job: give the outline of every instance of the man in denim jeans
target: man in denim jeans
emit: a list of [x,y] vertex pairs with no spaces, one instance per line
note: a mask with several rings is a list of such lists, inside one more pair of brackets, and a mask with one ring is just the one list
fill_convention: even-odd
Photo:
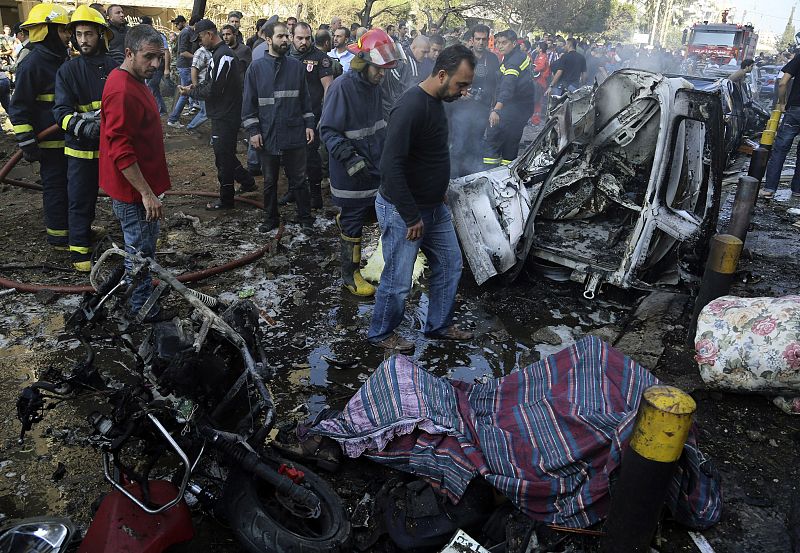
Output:
[[[127,33],[125,45],[125,62],[108,76],[103,92],[101,112],[99,179],[101,186],[112,199],[113,211],[120,222],[127,252],[139,253],[146,257],[154,257],[160,221],[163,217],[163,207],[159,196],[170,188],[160,117],[156,101],[145,83],[158,70],[163,54],[161,35],[150,25],[137,25]],[[152,293],[152,283],[146,273],[139,282],[130,299],[130,312],[132,316],[138,315]],[[141,313],[144,322],[152,322],[165,318],[157,304],[150,308],[148,313]],[[126,260],[126,269],[130,272],[133,265]]]
[[394,332],[403,319],[405,301],[411,287],[414,262],[420,249],[426,254],[431,266],[428,309],[424,332],[429,339],[469,340],[473,335],[452,324],[455,299],[462,268],[462,258],[450,211],[445,202],[450,170],[448,139],[448,123],[442,102],[452,102],[465,95],[473,80],[476,61],[474,54],[462,44],[443,49],[436,61],[431,74],[421,83],[405,92],[392,111],[380,164],[381,183],[375,202],[376,213],[382,232],[383,254],[385,265],[375,297],[376,301],[368,334],[369,343],[382,349],[403,352],[413,351],[415,345]]
[[[795,139],[800,132],[800,86],[791,86],[791,92],[787,95],[792,79],[800,73],[800,54],[796,56],[782,68],[783,74],[778,86],[778,100],[775,108],[784,111],[782,122],[776,134],[766,171],[764,188],[759,192],[759,197],[766,198],[772,198],[777,190],[786,157]],[[792,197],[800,199],[800,169],[796,165],[791,183]],[[798,146],[798,154],[800,154],[800,146]]]
[[[191,75],[191,67],[194,56],[194,52],[199,45],[195,42],[195,35],[192,26],[200,19],[195,16],[192,17],[187,27],[185,17],[179,15],[172,21],[180,31],[178,38],[177,49],[176,67],[179,75],[181,86],[188,86],[192,84]],[[194,109],[198,101],[185,96],[178,96],[173,109],[169,116],[167,124],[172,127],[179,128],[184,127],[179,121],[180,116],[187,102],[187,100]]]

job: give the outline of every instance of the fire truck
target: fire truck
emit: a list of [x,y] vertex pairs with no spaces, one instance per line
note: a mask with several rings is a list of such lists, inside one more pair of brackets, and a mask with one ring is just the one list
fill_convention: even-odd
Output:
[[741,25],[725,23],[697,23],[690,29],[687,48],[688,55],[693,55],[711,57],[716,57],[719,64],[727,64],[733,59],[740,62],[748,58],[754,58],[758,37],[751,25]]

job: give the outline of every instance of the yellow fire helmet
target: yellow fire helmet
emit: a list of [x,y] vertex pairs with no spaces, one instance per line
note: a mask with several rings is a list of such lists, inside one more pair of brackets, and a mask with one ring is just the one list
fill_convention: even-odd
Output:
[[20,27],[29,31],[29,42],[39,42],[45,39],[47,35],[47,24],[51,23],[55,24],[68,25],[70,22],[67,10],[62,6],[50,3],[44,3],[34,6],[30,11],[27,19]]
[[114,36],[106,20],[100,12],[93,8],[87,5],[79,5],[72,15],[70,23],[68,27],[71,32],[74,32],[74,28],[77,23],[92,23],[101,27],[101,35],[105,38],[106,46]]

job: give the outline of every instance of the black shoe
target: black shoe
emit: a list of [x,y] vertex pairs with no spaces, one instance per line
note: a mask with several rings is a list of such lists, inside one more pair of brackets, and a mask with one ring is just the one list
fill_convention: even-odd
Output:
[[259,232],[263,233],[267,233],[279,227],[279,223],[266,223],[266,222],[259,225],[258,230]]
[[288,204],[289,203],[294,203],[295,199],[294,195],[292,191],[290,191],[285,194],[279,198],[278,203],[280,206],[284,206]]
[[255,176],[260,176],[262,175],[262,171],[260,167],[248,167],[247,172],[252,176],[257,177]]
[[[154,310],[152,307],[150,311],[141,322],[141,324],[149,324],[171,320],[177,316],[177,312],[173,309],[169,308],[162,308],[158,307]],[[135,323],[138,312],[128,312],[128,319]]]
[[253,192],[258,190],[258,186],[254,183],[251,184],[246,186],[244,185],[240,185],[240,187],[236,194],[239,194]]

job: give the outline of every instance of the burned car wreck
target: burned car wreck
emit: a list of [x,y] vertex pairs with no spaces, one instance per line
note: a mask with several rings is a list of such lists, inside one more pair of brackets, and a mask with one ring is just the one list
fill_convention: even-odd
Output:
[[528,149],[510,165],[451,180],[448,197],[459,239],[478,285],[498,274],[513,281],[528,263],[557,269],[564,279],[585,283],[585,296],[592,299],[603,282],[623,288],[660,288],[696,281],[707,243],[716,226],[725,155],[720,95],[696,90],[685,80],[639,70],[621,70],[597,87],[579,89],[552,108],[547,123]]

